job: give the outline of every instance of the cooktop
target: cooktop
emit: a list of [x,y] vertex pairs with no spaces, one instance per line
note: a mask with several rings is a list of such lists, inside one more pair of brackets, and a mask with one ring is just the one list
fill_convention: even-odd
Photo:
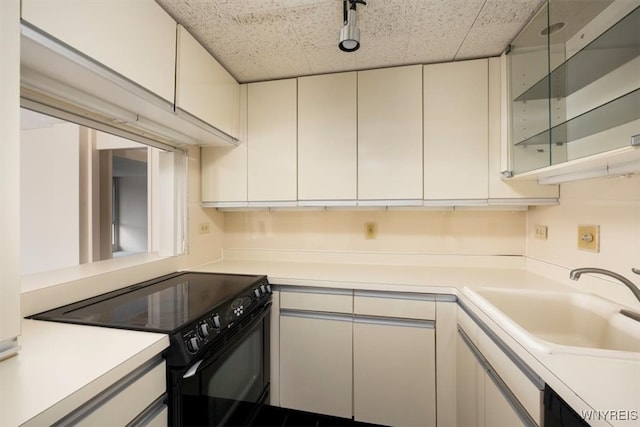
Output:
[[265,276],[186,272],[163,276],[115,291],[31,316],[32,319],[44,320],[156,332],[171,333],[242,294],[255,292],[255,288],[265,281]]

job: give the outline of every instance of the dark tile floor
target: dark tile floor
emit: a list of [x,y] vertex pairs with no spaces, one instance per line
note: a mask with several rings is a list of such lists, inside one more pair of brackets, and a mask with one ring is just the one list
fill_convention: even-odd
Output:
[[252,425],[256,427],[376,427],[375,425],[358,422],[348,419],[329,416],[288,409],[265,405],[257,416]]

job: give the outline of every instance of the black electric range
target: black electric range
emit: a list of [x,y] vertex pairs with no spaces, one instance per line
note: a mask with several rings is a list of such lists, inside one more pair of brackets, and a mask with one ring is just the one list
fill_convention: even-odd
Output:
[[167,368],[167,391],[165,402],[168,408],[168,423],[172,426],[246,426],[250,425],[269,397],[270,375],[270,319],[272,290],[266,276],[191,272],[177,272],[31,316],[34,319],[169,334],[170,345],[163,355]]
[[265,276],[257,275],[225,274],[196,272],[180,272],[167,275],[31,316],[32,319],[170,334],[171,346],[167,354],[167,362],[173,365],[185,365],[213,341],[222,341],[224,337],[271,300],[271,287]]

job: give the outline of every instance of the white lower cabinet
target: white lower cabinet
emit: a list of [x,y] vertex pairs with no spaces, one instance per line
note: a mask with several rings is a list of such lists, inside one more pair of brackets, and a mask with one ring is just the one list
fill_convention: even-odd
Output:
[[281,333],[280,401],[282,406],[312,412],[350,418],[352,410],[352,324],[350,316],[327,315],[303,313],[288,313],[284,311],[281,315],[280,323]]
[[448,425],[472,427],[542,426],[544,383],[494,332],[472,313],[458,307],[453,296],[415,293],[283,286],[279,293],[279,400],[283,407],[354,419],[361,422],[402,427]]
[[465,342],[459,333],[456,340],[456,394],[457,408],[456,406],[457,425],[469,427],[478,427],[483,426],[485,408],[484,397],[485,399],[484,388],[485,371],[482,366],[474,354]]
[[436,302],[433,295],[359,291],[347,290],[285,287],[280,292],[280,341],[279,385],[281,406],[301,410],[343,417],[371,423],[398,426],[436,426],[436,339],[435,324]]
[[522,420],[521,416],[517,411],[513,409],[513,403],[505,396],[504,391],[499,385],[499,380],[487,374],[485,378],[484,386],[485,416],[485,421],[484,425],[489,427],[508,427],[525,426],[530,425]]
[[513,355],[507,354],[500,345],[463,310],[459,310],[458,319],[458,333],[456,347],[457,373],[456,377],[457,395],[457,425],[464,426],[491,427],[538,426],[542,424],[542,402],[544,383]]
[[164,400],[166,389],[166,368],[165,361],[159,358],[145,364],[128,375],[94,398],[59,421],[56,425],[95,426],[119,425],[140,426],[164,426],[168,425],[167,409]]
[[435,325],[433,321],[365,317],[355,317],[354,322],[353,340],[354,362],[354,420],[378,424],[398,426],[435,426],[436,413],[435,390]]
[[352,329],[353,325],[351,312],[341,313],[352,308],[352,291],[291,292],[283,290],[280,295],[280,403],[283,407],[348,418],[352,418]]

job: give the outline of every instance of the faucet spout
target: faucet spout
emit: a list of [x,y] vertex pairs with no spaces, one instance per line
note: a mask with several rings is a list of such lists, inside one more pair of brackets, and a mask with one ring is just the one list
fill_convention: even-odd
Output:
[[[607,276],[613,278],[617,280],[623,284],[628,287],[635,297],[640,301],[640,290],[635,284],[625,277],[617,273],[605,269],[595,268],[579,268],[571,271],[569,277],[573,280],[578,280],[582,274],[589,273],[599,274]],[[633,269],[634,273],[638,273],[637,269]]]

